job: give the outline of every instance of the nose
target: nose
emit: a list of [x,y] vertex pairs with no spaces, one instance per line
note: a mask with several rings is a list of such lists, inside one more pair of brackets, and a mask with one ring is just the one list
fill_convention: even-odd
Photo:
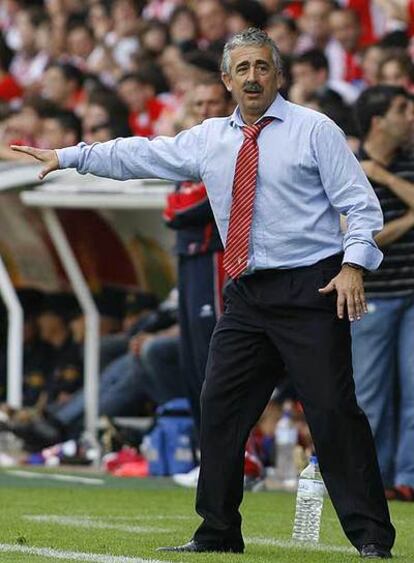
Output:
[[251,65],[249,68],[248,76],[248,80],[252,82],[256,81],[256,69],[254,65]]

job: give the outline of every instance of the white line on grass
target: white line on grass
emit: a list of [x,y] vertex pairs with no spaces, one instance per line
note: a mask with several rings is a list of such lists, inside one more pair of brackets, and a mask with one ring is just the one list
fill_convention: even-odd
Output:
[[195,516],[175,515],[152,515],[122,516],[113,516],[109,515],[105,517],[109,520],[119,520],[123,521],[142,520],[151,520],[149,521],[156,520],[194,520]]
[[74,516],[48,515],[25,515],[24,518],[31,521],[66,526],[87,528],[115,530],[128,533],[167,533],[173,530],[166,528],[159,528],[151,526],[134,526],[108,523],[104,521],[90,517]]
[[94,563],[171,563],[171,562],[152,559],[136,558],[131,557],[89,553],[85,552],[65,551],[49,548],[30,547],[12,544],[0,544],[0,552],[5,553],[21,553],[27,555],[39,556],[54,559],[61,559],[77,561],[82,561]]
[[21,470],[9,470],[5,473],[24,478],[43,479],[49,479],[53,480],[69,482],[85,484],[92,485],[102,485],[106,482],[102,479],[83,477],[78,476],[55,474],[44,474]]
[[246,539],[244,543],[254,545],[266,545],[290,549],[313,551],[330,552],[351,553],[355,554],[357,549],[350,547],[346,547],[323,544],[315,544],[308,542],[301,543],[290,540],[282,540],[260,537],[251,537]]

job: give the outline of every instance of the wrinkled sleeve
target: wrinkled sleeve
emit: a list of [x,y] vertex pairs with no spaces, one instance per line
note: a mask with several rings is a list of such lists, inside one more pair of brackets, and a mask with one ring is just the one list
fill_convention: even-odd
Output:
[[383,229],[383,217],[379,201],[374,191],[358,161],[348,146],[343,132],[332,121],[324,120],[315,128],[313,148],[318,165],[322,184],[329,200],[333,207],[347,218],[347,230],[344,237],[344,255],[343,262],[350,262],[358,264],[369,270],[374,270],[378,268],[384,256],[375,243],[374,236]]
[[157,137],[151,140],[141,137],[120,138],[103,143],[95,143],[91,145],[80,143],[75,146],[56,150],[60,168],[75,168],[81,174],[91,173],[97,176],[121,180],[141,178],[159,178],[173,181],[200,180],[200,169],[203,146],[203,128],[201,124],[184,131],[173,137]]

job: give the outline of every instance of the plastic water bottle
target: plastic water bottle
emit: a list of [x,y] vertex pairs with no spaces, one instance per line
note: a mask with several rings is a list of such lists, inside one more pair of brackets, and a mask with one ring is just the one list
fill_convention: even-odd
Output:
[[311,456],[309,465],[302,471],[299,478],[296,503],[296,510],[292,537],[294,541],[313,542],[319,542],[319,536],[325,488],[319,468],[316,456]]
[[292,405],[285,405],[282,415],[276,426],[275,433],[276,456],[275,473],[276,479],[285,489],[292,489],[296,488],[297,480],[297,470],[294,458],[294,451],[297,444],[298,436],[298,431],[293,419]]

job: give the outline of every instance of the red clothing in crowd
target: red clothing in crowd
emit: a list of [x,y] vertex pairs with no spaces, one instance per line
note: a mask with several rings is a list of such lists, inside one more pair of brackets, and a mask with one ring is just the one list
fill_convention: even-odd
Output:
[[358,80],[361,80],[363,76],[361,65],[360,56],[354,53],[344,52],[345,61],[344,62],[345,66],[344,71],[344,75],[343,79],[347,82],[352,83]]
[[414,37],[414,0],[409,0],[408,5],[408,20],[409,26],[408,28],[410,37]]
[[146,110],[142,112],[131,112],[129,116],[129,124],[131,131],[135,136],[150,137],[154,135],[154,127],[162,112],[165,108],[165,104],[157,98],[153,98],[148,101]]
[[355,11],[358,15],[361,26],[361,47],[365,47],[376,42],[378,39],[372,14],[371,0],[346,0],[345,6]]
[[5,74],[0,79],[0,99],[3,101],[9,101],[15,98],[20,98],[23,94],[23,90],[11,74]]
[[299,18],[302,14],[303,10],[303,2],[301,1],[292,1],[283,11],[283,13],[289,17],[295,19]]

